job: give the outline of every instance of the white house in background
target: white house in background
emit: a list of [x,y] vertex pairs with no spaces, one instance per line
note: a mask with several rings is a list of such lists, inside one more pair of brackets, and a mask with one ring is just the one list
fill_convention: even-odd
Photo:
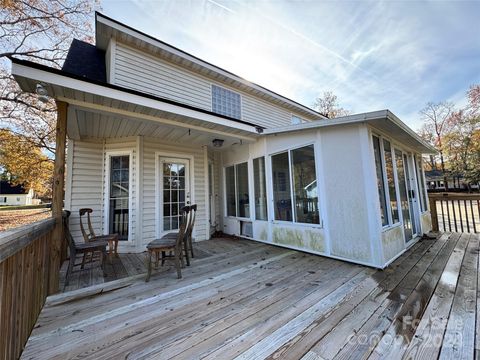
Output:
[[0,181],[0,206],[14,206],[33,205],[37,205],[40,203],[40,199],[35,199],[34,196],[35,195],[33,189],[26,191],[23,186],[19,185],[16,186],[11,184],[7,181]]
[[94,208],[94,228],[100,233],[118,232],[122,239],[120,251],[143,251],[147,243],[178,226],[179,207],[196,202],[199,210],[194,235],[196,241],[207,240],[215,230],[263,242],[380,268],[387,265],[431,228],[421,155],[435,151],[387,109],[329,120],[314,110],[237,76],[101,14],[96,14],[96,46],[74,40],[62,71],[13,58],[12,72],[23,91],[35,92],[39,85],[52,97],[68,104],[67,132],[68,136],[67,173],[65,207],[72,211],[71,226],[75,235],[80,239],[78,209],[84,207]]

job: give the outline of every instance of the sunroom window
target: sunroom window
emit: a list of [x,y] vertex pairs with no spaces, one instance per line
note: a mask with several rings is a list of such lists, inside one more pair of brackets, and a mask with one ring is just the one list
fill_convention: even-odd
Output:
[[382,225],[384,226],[388,224],[388,219],[386,203],[385,184],[383,173],[384,173],[384,167],[382,161],[381,151],[380,144],[380,139],[374,135],[372,138],[373,141],[374,153],[376,169],[377,185],[380,204],[381,215]]
[[272,169],[273,189],[275,213],[275,219],[285,221],[294,221],[298,223],[304,223],[319,224],[318,197],[316,171],[314,149],[313,145],[303,147],[278,154],[272,156]]
[[266,197],[265,164],[265,157],[261,157],[253,160],[254,181],[255,195],[255,216],[256,220],[267,220],[267,202]]
[[212,111],[215,113],[231,117],[237,119],[241,119],[241,98],[240,94],[235,92],[216,85],[212,85]]
[[227,209],[227,216],[242,217],[246,218],[250,217],[249,201],[248,170],[247,162],[231,166],[225,168],[225,181]]

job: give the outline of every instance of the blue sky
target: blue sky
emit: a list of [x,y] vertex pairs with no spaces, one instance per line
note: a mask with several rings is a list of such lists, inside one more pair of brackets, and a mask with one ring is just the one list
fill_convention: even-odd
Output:
[[420,128],[418,112],[429,101],[450,100],[460,105],[464,103],[465,93],[469,86],[480,81],[480,1],[302,1],[268,1],[206,0],[180,1],[102,0],[103,13],[210,62],[311,107],[316,96],[324,91],[332,91],[338,96],[342,106],[356,113],[388,108],[414,129]]

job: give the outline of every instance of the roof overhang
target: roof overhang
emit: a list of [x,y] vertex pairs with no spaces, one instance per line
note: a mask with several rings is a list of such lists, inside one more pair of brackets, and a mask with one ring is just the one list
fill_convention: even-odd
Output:
[[157,57],[163,58],[200,74],[219,81],[271,102],[307,117],[310,119],[326,119],[326,117],[318,112],[306,106],[285,97],[223,69],[196,57],[151,36],[130,27],[100,13],[96,12],[96,46],[103,50],[107,50],[108,44],[111,38],[117,39],[124,43],[136,47],[153,54]]
[[371,112],[358,114],[341,117],[333,119],[309,123],[300,124],[277,128],[266,129],[264,132],[265,135],[272,135],[276,134],[317,129],[336,126],[344,126],[350,124],[364,123],[369,125],[373,128],[392,137],[396,141],[422,154],[433,154],[438,153],[436,149],[425,141],[416,133],[389,110],[382,110]]
[[[80,78],[62,71],[24,60],[12,59],[12,74],[23,90],[34,94],[37,84],[41,83],[47,90],[49,96],[57,100],[63,101],[78,108],[120,116],[129,117],[163,124],[167,126],[180,127],[238,139],[248,142],[253,142],[263,130],[262,128],[247,122],[217,115],[205,110],[196,108],[151,95],[113,85]],[[74,134],[75,130],[70,129],[69,136]]]

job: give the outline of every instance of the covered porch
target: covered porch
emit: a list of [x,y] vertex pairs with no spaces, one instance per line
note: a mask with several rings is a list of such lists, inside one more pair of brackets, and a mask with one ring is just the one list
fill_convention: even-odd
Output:
[[172,271],[154,275],[149,283],[137,278],[127,278],[49,297],[22,355],[23,359],[82,358],[96,359],[121,357],[136,358],[251,358],[327,359],[338,358],[392,358],[413,357],[470,359],[480,354],[480,343],[478,291],[478,261],[479,239],[477,234],[444,233],[436,239],[425,239],[417,243],[383,271],[246,240],[216,239],[198,244],[209,256],[195,260],[194,265],[185,269],[184,278],[178,281]]

